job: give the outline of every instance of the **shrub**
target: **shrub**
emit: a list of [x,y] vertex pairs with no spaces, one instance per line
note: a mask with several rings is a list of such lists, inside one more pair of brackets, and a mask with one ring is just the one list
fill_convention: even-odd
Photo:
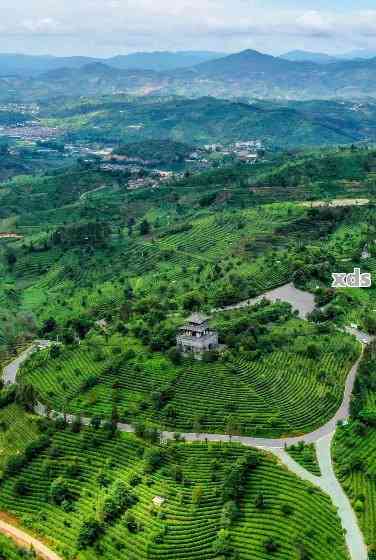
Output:
[[71,501],[72,497],[69,487],[67,483],[63,478],[64,477],[59,477],[51,483],[49,494],[50,498],[53,503],[57,505],[61,505],[65,501]]
[[280,545],[271,537],[270,537],[264,541],[264,545],[265,549],[268,553],[272,553],[277,552],[280,547]]
[[226,529],[221,528],[218,533],[215,540],[213,544],[213,552],[217,555],[221,555],[225,557],[229,557],[232,553],[232,548],[230,542],[230,532]]
[[78,549],[84,549],[92,545],[96,542],[103,532],[103,527],[101,523],[96,519],[92,517],[84,521],[80,527],[77,542]]
[[239,515],[239,509],[235,501],[229,501],[224,504],[222,509],[220,523],[221,523],[221,527],[225,528],[229,528]]
[[16,474],[19,473],[26,464],[27,463],[25,455],[21,454],[13,456],[10,456],[5,465],[4,470],[5,475],[11,476]]

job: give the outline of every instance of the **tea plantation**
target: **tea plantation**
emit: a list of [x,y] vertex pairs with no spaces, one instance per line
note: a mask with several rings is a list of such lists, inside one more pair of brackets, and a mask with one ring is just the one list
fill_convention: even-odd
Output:
[[[45,444],[32,453],[28,451],[22,465],[8,458],[1,490],[0,506],[20,518],[25,526],[47,538],[48,542],[66,558],[93,559],[121,558],[134,560],[171,558],[214,559],[224,553],[229,557],[267,559],[273,550],[273,557],[282,559],[301,558],[302,551],[314,560],[324,557],[341,560],[347,558],[342,532],[335,512],[328,498],[279,466],[271,456],[235,445],[175,443],[160,447],[143,442],[133,436],[115,433],[110,427],[80,429],[78,425],[64,428],[60,421],[56,428],[42,420]],[[158,506],[152,502],[158,497],[163,499]]]
[[[307,348],[302,321],[293,320],[274,327],[272,331],[275,341],[278,331],[283,341],[282,349],[269,352],[253,361],[240,356],[209,363],[185,360],[177,365],[160,353],[150,353],[135,340],[115,333],[111,336],[98,334],[88,335],[80,345],[65,348],[59,347],[41,352],[30,359],[20,374],[23,383],[32,384],[41,400],[54,410],[71,412],[88,416],[98,415],[105,419],[110,418],[115,408],[121,420],[128,422],[147,420],[177,431],[229,432],[269,437],[309,432],[322,425],[334,415],[342,400],[344,383],[360,349],[352,337],[338,333],[330,335],[315,334],[313,329],[310,336],[311,346]],[[289,343],[289,332],[296,332],[294,344]]]

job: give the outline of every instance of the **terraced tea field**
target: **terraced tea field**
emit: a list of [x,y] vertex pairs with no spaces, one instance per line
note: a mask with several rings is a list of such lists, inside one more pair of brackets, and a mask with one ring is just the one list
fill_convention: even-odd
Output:
[[[52,409],[87,415],[97,414],[108,419],[115,403],[122,420],[150,420],[160,425],[180,431],[226,432],[230,423],[235,433],[265,437],[279,437],[286,434],[299,434],[312,431],[322,425],[334,415],[342,400],[345,380],[359,349],[353,338],[346,335],[338,334],[333,336],[321,336],[312,337],[323,350],[313,359],[304,355],[304,336],[301,341],[303,351],[293,349],[273,352],[253,362],[240,356],[230,364],[221,361],[209,364],[187,360],[175,367],[168,359],[157,353],[145,356],[145,349],[130,338],[124,339],[118,335],[105,344],[103,337],[96,336],[77,347],[68,348],[57,358],[52,358],[51,351],[47,350],[33,357],[24,367],[21,374],[26,381],[34,385],[42,401]],[[150,394],[169,385],[173,388],[166,407],[156,411]],[[136,358],[129,361],[123,361],[121,348],[133,348]]]
[[316,454],[316,450],[313,444],[309,445],[305,445],[302,443],[287,448],[287,451],[292,458],[299,464],[314,475],[319,476],[321,475],[321,473]]
[[0,467],[3,467],[4,462],[9,454],[15,454],[20,451],[23,451],[28,444],[36,438],[39,432],[37,424],[37,419],[25,413],[23,409],[18,404],[12,404],[4,408],[0,409]]
[[349,496],[359,519],[361,527],[364,533],[367,544],[376,546],[376,430],[368,427],[368,433],[356,435],[356,426],[345,427],[338,430],[334,444],[334,456],[337,466],[337,474],[346,492]]
[[[113,439],[108,439],[104,432],[88,429],[76,435],[67,429],[54,435],[51,447],[43,452],[20,472],[3,483],[0,499],[0,506],[22,519],[26,526],[46,537],[56,550],[65,557],[83,560],[144,560],[180,559],[191,560],[214,559],[216,555],[213,546],[221,525],[221,514],[223,506],[222,492],[227,470],[233,467],[235,460],[247,453],[246,448],[237,445],[203,444],[170,444],[166,449],[162,467],[145,474],[145,461],[142,457],[143,444],[133,436],[122,434]],[[280,560],[289,560],[304,546],[313,560],[328,558],[339,560],[347,559],[342,531],[334,510],[325,496],[277,465],[275,459],[259,453],[261,463],[248,473],[246,485],[240,503],[239,515],[229,530],[229,545],[244,559],[266,560],[269,556],[265,543],[271,539],[278,545],[274,557]],[[77,541],[82,521],[96,514],[101,519],[100,512],[116,481],[123,481],[136,498],[135,504],[112,521],[102,523],[103,531],[94,545],[77,552]],[[49,499],[51,483],[62,476],[68,485],[72,507],[58,506]],[[14,483],[20,479],[29,490],[23,495],[15,494]],[[160,495],[165,501],[160,509],[153,507],[152,500]],[[179,468],[184,480],[177,483],[173,473]],[[263,507],[257,506],[261,493],[263,497]],[[75,475],[71,468],[75,464]]]

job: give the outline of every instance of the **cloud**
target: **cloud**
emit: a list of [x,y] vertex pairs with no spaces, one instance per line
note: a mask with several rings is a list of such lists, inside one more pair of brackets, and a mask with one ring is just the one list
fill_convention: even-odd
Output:
[[[58,54],[83,54],[104,55],[132,50],[195,49],[239,50],[247,47],[276,52],[293,48],[322,48],[330,51],[347,50],[353,46],[372,42],[376,45],[376,10],[361,8],[368,0],[358,0],[356,9],[341,9],[334,0],[327,0],[327,8],[315,9],[307,8],[308,0],[293,1],[265,0],[67,0],[60,2],[53,0],[18,0],[12,6],[6,1],[0,2],[0,49],[9,51],[17,47],[27,52],[48,51]],[[68,35],[71,39],[65,42],[61,41],[61,35]]]
[[27,32],[34,33],[50,33],[59,32],[60,25],[58,21],[50,17],[46,17],[39,19],[26,19],[21,22],[20,27]]

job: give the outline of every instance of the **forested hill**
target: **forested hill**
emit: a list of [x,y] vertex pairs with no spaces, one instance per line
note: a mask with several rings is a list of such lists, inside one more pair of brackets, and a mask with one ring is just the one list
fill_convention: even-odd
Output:
[[85,140],[128,143],[151,139],[156,140],[165,139],[191,144],[203,144],[213,142],[225,143],[250,138],[259,138],[269,146],[290,147],[301,147],[327,145],[350,144],[365,140],[376,141],[376,130],[372,123],[376,117],[376,103],[371,102],[361,105],[357,103],[324,102],[294,103],[260,102],[253,103],[235,102],[207,97],[188,99],[178,97],[160,98],[134,98],[123,96],[107,96],[83,99],[78,102],[60,101],[42,107],[41,116],[56,126],[63,128],[69,141]]

